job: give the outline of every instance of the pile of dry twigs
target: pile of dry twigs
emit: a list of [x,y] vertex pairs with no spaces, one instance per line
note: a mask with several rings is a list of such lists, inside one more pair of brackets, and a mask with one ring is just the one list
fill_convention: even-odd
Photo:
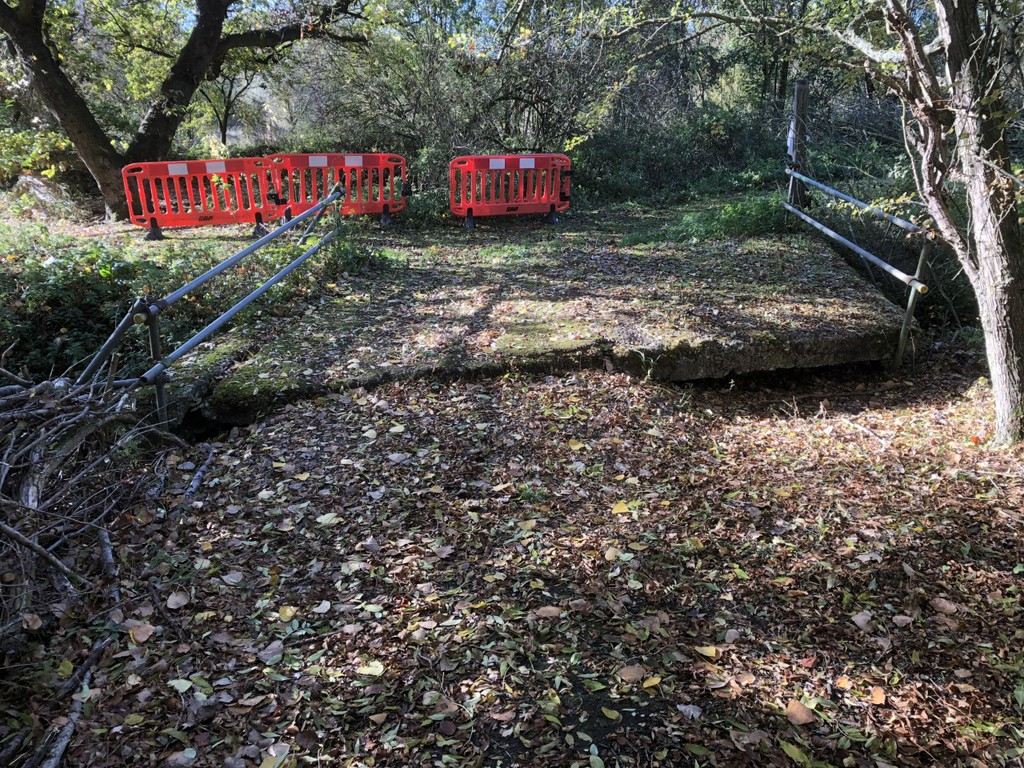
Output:
[[[110,537],[119,517],[148,492],[160,492],[148,486],[154,475],[145,471],[169,442],[181,445],[179,440],[138,415],[134,391],[114,388],[99,378],[82,383],[63,376],[35,383],[6,369],[0,355],[0,662],[0,667],[17,670],[17,661],[53,638],[81,628],[100,625],[121,604],[115,550]],[[41,729],[38,724],[27,723],[19,730],[0,734],[0,766],[31,750],[22,766],[58,766],[79,716],[82,702],[71,700],[69,713],[59,724]],[[90,681],[91,671],[114,638],[100,631],[93,646],[58,691],[68,697]]]

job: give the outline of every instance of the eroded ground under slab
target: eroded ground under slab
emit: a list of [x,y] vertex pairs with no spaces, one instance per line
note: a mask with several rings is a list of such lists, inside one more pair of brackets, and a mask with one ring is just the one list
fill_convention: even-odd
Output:
[[880,360],[892,354],[901,319],[899,311],[818,238],[794,235],[699,243],[655,242],[628,246],[631,231],[650,224],[629,215],[603,221],[580,219],[560,229],[533,222],[495,224],[469,234],[452,227],[404,236],[400,231],[372,238],[368,245],[385,253],[380,263],[328,286],[325,298],[301,317],[263,325],[253,342],[257,351],[236,365],[213,392],[212,410],[223,420],[299,394],[417,376],[495,370],[568,370],[584,365],[613,366],[667,380],[715,378],[737,373]]

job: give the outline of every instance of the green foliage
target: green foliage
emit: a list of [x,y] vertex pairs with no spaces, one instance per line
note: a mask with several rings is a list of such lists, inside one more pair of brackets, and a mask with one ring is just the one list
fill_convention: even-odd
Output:
[[761,188],[780,178],[783,167],[781,129],[757,111],[709,108],[678,114],[668,125],[652,124],[608,127],[581,145],[574,153],[574,194],[590,203],[656,198],[671,202],[698,194],[730,192]]
[[51,179],[67,166],[67,157],[71,144],[63,134],[48,130],[21,130],[0,126],[0,187],[14,182],[24,172],[36,173]]
[[623,245],[638,245],[643,243],[671,241],[676,242],[733,238],[746,238],[786,232],[789,228],[779,193],[749,193],[739,198],[713,201],[710,205],[684,212],[676,221],[663,228],[631,232],[623,238]]
[[[64,371],[96,351],[136,296],[163,296],[231,253],[239,243],[227,245],[218,242],[166,243],[157,248],[141,244],[136,236],[124,241],[78,238],[55,234],[41,225],[23,224],[16,227],[0,226],[0,264],[5,278],[0,282],[0,338],[16,344],[11,358],[35,376]],[[304,250],[294,241],[267,247],[179,302],[160,319],[165,349],[180,343]],[[319,293],[324,281],[381,263],[375,255],[341,238],[314,259],[314,264],[289,276],[246,312],[280,315],[302,312],[309,298]],[[130,334],[124,350],[123,370],[142,364],[147,354],[142,332]]]

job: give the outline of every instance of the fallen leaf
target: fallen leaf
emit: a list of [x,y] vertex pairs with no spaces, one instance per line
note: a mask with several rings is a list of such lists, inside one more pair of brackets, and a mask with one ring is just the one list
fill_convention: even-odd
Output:
[[317,606],[312,609],[314,613],[319,614],[323,614],[327,613],[330,609],[332,604],[327,600],[322,600]]
[[242,573],[238,571],[231,571],[221,576],[221,580],[226,584],[230,586],[237,586],[244,578]]
[[297,613],[297,607],[290,605],[283,605],[278,610],[278,614],[281,621],[288,622],[292,620]]
[[613,514],[624,515],[629,514],[629,509],[627,503],[621,500],[615,503],[611,510]]
[[605,707],[601,707],[601,711],[604,716],[608,719],[614,721],[621,719],[621,714],[616,710],[609,708]]
[[645,689],[654,687],[660,684],[662,679],[659,675],[655,675],[650,677],[649,677],[644,680],[642,686]]
[[558,606],[544,606],[535,610],[535,616],[542,618],[553,618],[561,616],[562,611]]
[[952,614],[957,612],[958,608],[956,604],[942,597],[935,597],[930,600],[930,604],[933,609],[940,613],[947,614]]
[[785,710],[785,714],[790,723],[796,725],[805,725],[815,722],[817,718],[813,711],[797,700],[791,699],[788,703]]
[[515,710],[507,710],[502,712],[491,712],[490,715],[491,719],[501,722],[508,722],[515,718],[516,712]]
[[385,668],[382,662],[378,660],[372,660],[356,668],[357,674],[375,677],[381,676],[384,672]]
[[842,675],[837,678],[835,683],[836,687],[842,690],[850,690],[853,686],[853,682],[850,678],[845,675]]
[[187,605],[190,601],[188,593],[182,590],[175,590],[167,597],[166,605],[168,609],[175,610]]
[[640,665],[629,665],[619,669],[617,673],[618,677],[625,682],[630,683],[636,682],[640,680],[645,676],[647,672],[646,668]]
[[168,681],[168,685],[180,693],[183,693],[192,688],[193,684],[190,680],[184,679],[173,679]]
[[573,451],[578,451],[585,447],[584,443],[576,439],[572,439],[568,441],[568,447]]
[[886,697],[884,690],[878,686],[871,687],[870,696],[870,700],[873,705],[881,705],[885,703]]
[[36,631],[40,629],[43,623],[41,617],[34,613],[25,613],[21,615],[21,623],[23,628],[30,631]]
[[789,758],[798,765],[803,766],[810,766],[810,759],[798,746],[786,741],[780,741],[780,746]]
[[722,654],[721,649],[716,646],[697,646],[693,649],[701,655],[714,660],[720,658]]
[[898,627],[903,627],[907,626],[912,623],[913,620],[912,617],[904,615],[898,615],[893,617],[892,622]]
[[155,630],[154,626],[148,623],[129,619],[126,623],[129,629],[129,636],[134,643],[141,644],[145,642],[151,637]]

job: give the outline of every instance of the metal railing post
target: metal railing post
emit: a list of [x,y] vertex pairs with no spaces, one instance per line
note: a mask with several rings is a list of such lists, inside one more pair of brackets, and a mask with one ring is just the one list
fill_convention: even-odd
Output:
[[[911,287],[908,298],[894,363],[896,368],[902,365],[912,326],[916,304],[921,292]],[[926,239],[922,245],[916,270],[914,274],[914,279],[920,281],[930,253],[931,243]]]
[[[148,332],[151,362],[155,365],[160,363],[163,358],[159,327],[159,313],[146,312],[146,321]],[[168,422],[167,414],[166,381],[165,374],[162,373],[154,379],[158,419],[162,425]]]
[[94,356],[77,380],[76,384],[82,384],[91,379],[112,354],[120,344],[121,339],[134,322],[136,316],[146,304],[141,298],[137,298],[128,311],[119,322],[111,334]]

